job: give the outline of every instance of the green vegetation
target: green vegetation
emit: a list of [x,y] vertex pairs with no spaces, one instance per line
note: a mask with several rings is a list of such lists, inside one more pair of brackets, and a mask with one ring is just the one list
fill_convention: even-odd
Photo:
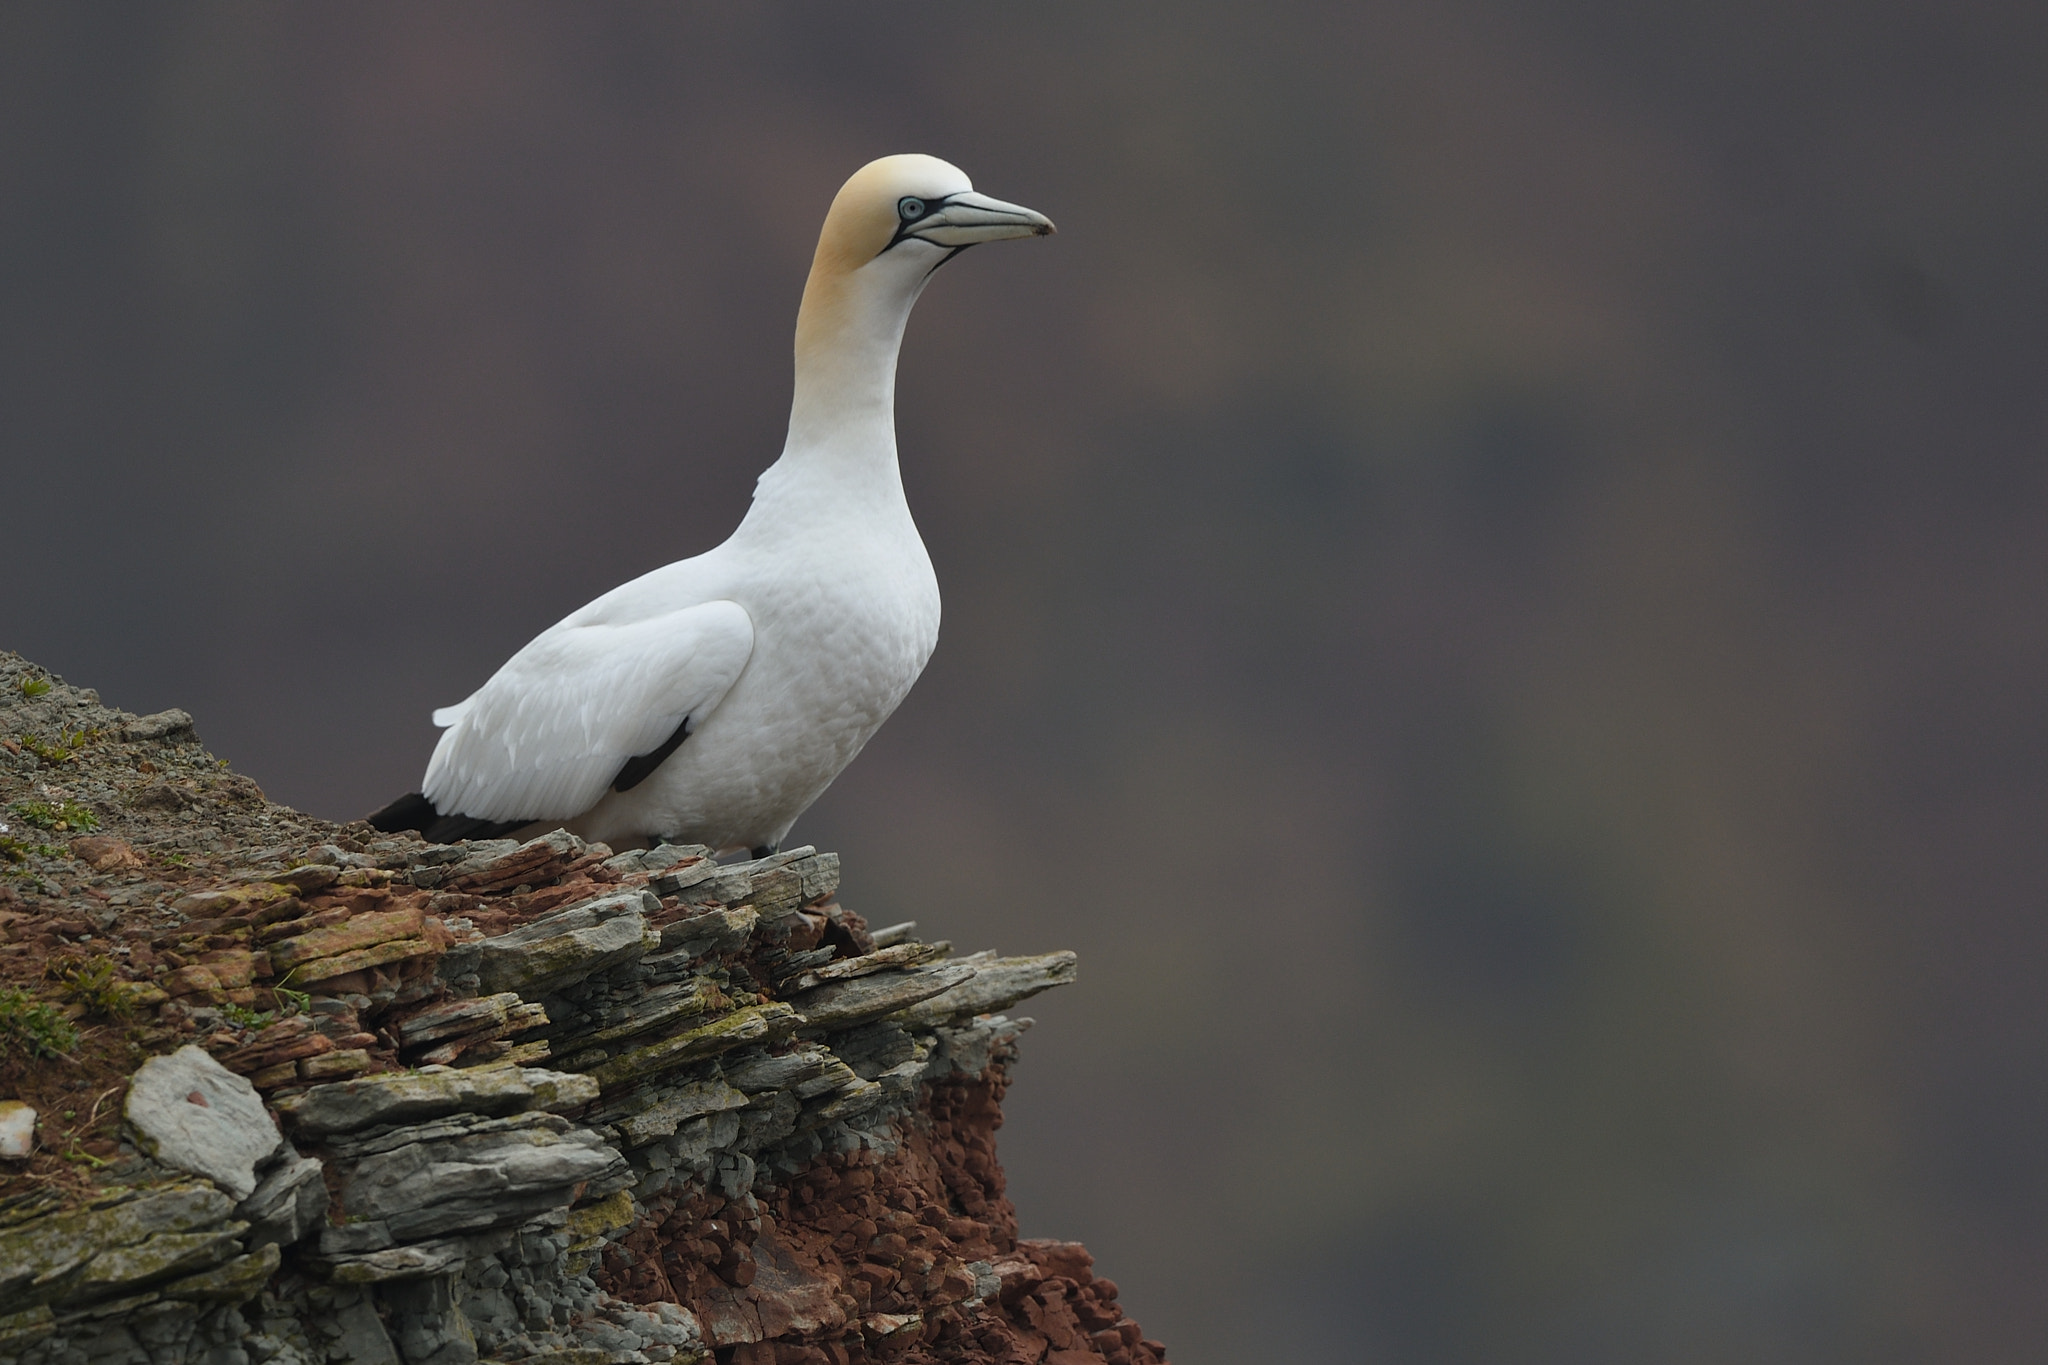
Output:
[[19,739],[22,748],[38,757],[46,766],[57,766],[71,761],[79,751],[89,744],[103,738],[106,732],[98,728],[83,728],[60,732],[59,740],[52,742],[43,740],[36,736],[25,734]]
[[242,1029],[259,1029],[271,1023],[275,1016],[271,1013],[230,1003],[218,1006],[220,1014],[230,1023]]
[[57,831],[71,831],[79,833],[90,833],[98,828],[100,822],[90,810],[74,802],[66,801],[54,803],[40,801],[16,802],[11,809],[22,821],[34,827]]
[[20,1049],[29,1056],[53,1059],[63,1057],[78,1046],[79,1038],[75,1029],[54,1009],[17,988],[0,988],[0,1055]]
[[[66,850],[54,845],[27,841],[11,835],[0,834],[0,866],[24,864],[31,855],[45,857],[62,857]],[[21,877],[29,877],[33,874],[10,867],[4,867],[10,874]]]
[[117,964],[105,956],[95,956],[82,960],[65,960],[51,965],[46,974],[56,982],[66,998],[84,1007],[88,1012],[111,1018],[126,1018],[134,1012],[134,1002],[125,982],[119,977]]
[[50,691],[52,686],[48,679],[43,677],[28,677],[21,680],[20,689],[24,696],[32,699],[45,695]]

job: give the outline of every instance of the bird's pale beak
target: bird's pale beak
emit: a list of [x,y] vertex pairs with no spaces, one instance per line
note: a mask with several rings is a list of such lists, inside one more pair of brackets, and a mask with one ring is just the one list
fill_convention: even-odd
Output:
[[1012,238],[1049,235],[1057,231],[1051,220],[1036,211],[970,191],[949,196],[939,210],[920,221],[905,234],[945,247],[963,247],[979,243]]

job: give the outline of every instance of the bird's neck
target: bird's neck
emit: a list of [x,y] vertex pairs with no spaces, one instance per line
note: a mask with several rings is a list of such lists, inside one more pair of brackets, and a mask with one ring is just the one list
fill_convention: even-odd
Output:
[[907,320],[923,280],[907,288],[901,279],[883,272],[828,272],[814,269],[805,291],[797,325],[794,392],[787,442],[776,469],[801,470],[807,483],[832,486],[839,496],[881,495],[901,499],[894,421],[894,391],[898,355]]

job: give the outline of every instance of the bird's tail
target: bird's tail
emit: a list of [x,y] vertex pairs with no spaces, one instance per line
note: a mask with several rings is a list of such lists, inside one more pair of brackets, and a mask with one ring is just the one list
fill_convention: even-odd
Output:
[[387,833],[416,832],[429,842],[450,843],[472,839],[486,839],[502,837],[531,822],[523,820],[493,821],[460,815],[443,815],[420,793],[412,793],[401,797],[365,818],[372,827]]

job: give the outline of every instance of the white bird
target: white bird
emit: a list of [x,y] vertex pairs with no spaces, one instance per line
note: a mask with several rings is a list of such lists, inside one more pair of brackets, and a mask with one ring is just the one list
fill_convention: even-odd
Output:
[[420,791],[368,817],[382,830],[415,829],[437,842],[557,827],[620,847],[661,840],[770,853],[903,700],[935,648],[941,616],[936,577],[903,495],[894,425],[894,382],[900,344],[911,308],[936,268],[975,243],[1053,233],[1043,214],[976,193],[960,169],[928,155],[896,155],[865,165],[838,191],[825,220],[796,322],[794,400],[783,454],[759,478],[747,516],[722,545],[624,583],[561,620],[518,651],[473,695],[432,715],[443,729]]

